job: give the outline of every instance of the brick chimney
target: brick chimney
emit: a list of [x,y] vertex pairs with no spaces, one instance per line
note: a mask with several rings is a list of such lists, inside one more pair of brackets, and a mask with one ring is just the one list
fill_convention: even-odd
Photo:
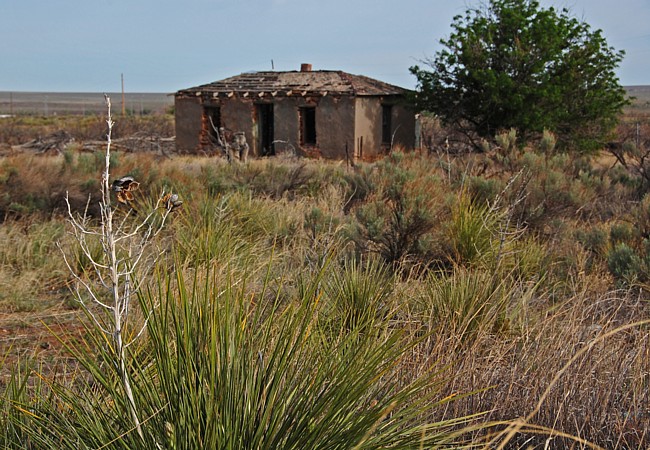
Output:
[[312,64],[308,63],[302,63],[301,66],[300,71],[303,72],[311,72],[312,70]]

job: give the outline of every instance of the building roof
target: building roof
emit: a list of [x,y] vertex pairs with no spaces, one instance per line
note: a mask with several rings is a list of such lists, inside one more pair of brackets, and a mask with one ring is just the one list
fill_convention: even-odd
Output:
[[309,70],[305,71],[273,71],[245,73],[218,81],[178,91],[175,95],[192,95],[199,96],[211,93],[214,97],[223,96],[231,96],[235,94],[239,96],[262,96],[320,95],[371,96],[394,95],[401,95],[407,92],[406,89],[364,76],[351,74],[341,71],[332,71],[322,70],[314,71]]

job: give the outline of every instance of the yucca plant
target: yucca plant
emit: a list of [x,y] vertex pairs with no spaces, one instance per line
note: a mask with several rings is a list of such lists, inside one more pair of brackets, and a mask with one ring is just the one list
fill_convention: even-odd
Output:
[[[28,434],[24,432],[23,424],[31,419],[31,410],[39,400],[34,400],[41,395],[35,396],[34,393],[41,394],[41,389],[42,385],[38,383],[34,383],[30,376],[31,367],[24,361],[18,361],[8,380],[4,383],[3,390],[3,394],[0,398],[0,447],[5,449],[12,448],[19,448],[17,443],[29,443]],[[6,354],[2,361],[3,367],[6,362]]]
[[362,332],[363,327],[355,327],[333,339],[325,338],[318,320],[321,298],[321,273],[307,281],[300,297],[287,300],[270,294],[267,283],[254,292],[246,292],[244,280],[235,287],[231,276],[221,280],[208,273],[196,274],[190,287],[180,274],[175,281],[158,282],[159,291],[142,297],[145,308],[158,299],[165,299],[149,323],[152,358],[150,374],[160,390],[159,413],[154,419],[158,433],[156,439],[164,448],[279,449],[428,448],[451,441],[453,426],[462,423],[463,419],[433,424],[425,423],[426,410],[436,406],[436,378],[427,376],[408,383],[397,378],[396,367],[412,345],[406,343],[402,334],[396,330],[381,336]]
[[476,204],[466,191],[462,191],[452,206],[451,217],[446,229],[448,256],[452,263],[467,266],[472,266],[489,264],[496,254],[498,245],[495,235],[499,218],[486,204]]
[[364,261],[345,260],[341,266],[333,269],[325,284],[325,291],[327,295],[325,300],[326,316],[333,321],[332,325],[336,328],[350,331],[368,324],[385,323],[394,314],[395,310],[391,295],[394,287],[394,276],[389,269],[381,260],[375,258]]
[[[4,396],[12,411],[9,420],[13,433],[5,436],[7,440],[4,448],[27,449],[77,449],[108,448],[112,449],[157,448],[150,434],[143,431],[143,423],[147,422],[149,404],[143,401],[143,389],[150,389],[154,386],[141,382],[136,361],[137,355],[131,353],[125,361],[126,367],[120,367],[121,361],[103,332],[89,318],[83,341],[76,345],[64,344],[79,367],[71,373],[59,375],[45,375],[38,370],[28,373],[25,393],[20,396]],[[131,413],[133,405],[137,406],[138,417],[144,417],[139,429],[135,426]],[[122,372],[125,368],[128,372],[131,391],[127,394],[123,387]]]
[[[133,215],[139,215],[134,203],[136,199],[132,191],[138,189],[140,183],[130,176],[111,179],[111,151],[113,123],[110,98],[105,96],[107,108],[107,144],[102,157],[96,156],[97,161],[103,160],[104,165],[102,169],[99,224],[94,225],[86,210],[82,216],[74,215],[69,198],[66,194],[67,216],[78,252],[73,261],[61,246],[63,259],[77,286],[72,293],[94,324],[94,328],[101,331],[106,339],[106,344],[113,356],[108,358],[116,367],[116,376],[120,381],[124,394],[128,400],[125,407],[140,438],[144,439],[141,423],[141,416],[132,391],[129,367],[131,356],[129,348],[141,334],[130,336],[126,335],[131,317],[132,299],[139,288],[138,277],[147,271],[146,267],[157,257],[156,250],[150,250],[153,240],[162,230],[167,218],[173,209],[170,204],[159,198],[148,212],[133,221]],[[112,192],[116,195],[118,202],[128,208],[123,216],[118,206],[112,203]],[[80,260],[79,251],[90,268],[83,267],[81,273],[76,268]],[[97,243],[101,246],[101,254],[97,254]]]
[[427,289],[423,304],[425,311],[426,322],[434,329],[441,327],[450,332],[461,341],[470,339],[480,331],[490,332],[498,330],[506,324],[507,314],[507,308],[511,300],[511,296],[514,292],[514,285],[509,283],[507,278],[483,270],[471,270],[461,267],[456,267],[451,274],[439,273],[432,273],[427,280]]
[[[120,370],[101,330],[88,328],[85,345],[68,347],[85,369],[70,385],[41,377],[47,387],[32,404],[22,403],[16,429],[27,435],[28,448],[247,449],[412,449],[451,446],[465,418],[433,423],[426,421],[434,408],[450,400],[436,390],[442,375],[429,373],[414,379],[405,379],[399,368],[415,344],[403,332],[384,325],[385,333],[366,333],[367,326],[380,327],[381,318],[369,318],[364,327],[354,327],[334,336],[320,326],[322,272],[307,279],[299,297],[285,298],[271,292],[268,280],[260,285],[239,277],[241,273],[225,274],[202,268],[188,280],[181,272],[160,271],[157,280],[138,296],[143,309],[152,311],[147,324],[146,339],[138,340],[128,367],[134,400],[142,417],[140,438],[128,414],[130,400],[121,389],[119,378],[110,374]],[[13,440],[9,448],[19,447]],[[249,285],[259,286],[251,291]]]

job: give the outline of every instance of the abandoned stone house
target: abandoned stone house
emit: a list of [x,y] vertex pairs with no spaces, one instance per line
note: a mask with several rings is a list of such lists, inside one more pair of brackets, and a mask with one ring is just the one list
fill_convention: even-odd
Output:
[[278,71],[245,73],[212,83],[178,91],[175,95],[176,143],[178,151],[186,153],[212,152],[219,139],[219,130],[223,129],[229,142],[236,133],[244,133],[252,156],[265,156],[291,152],[307,156],[331,159],[374,160],[395,145],[412,148],[415,140],[415,115],[405,102],[405,89],[363,76],[337,71],[311,70],[311,64],[303,64],[300,71]]

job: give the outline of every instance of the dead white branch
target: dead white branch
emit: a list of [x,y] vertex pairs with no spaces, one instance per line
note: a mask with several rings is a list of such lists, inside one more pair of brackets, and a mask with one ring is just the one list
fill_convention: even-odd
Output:
[[93,225],[88,213],[89,199],[83,214],[79,216],[73,213],[67,193],[66,198],[68,218],[72,230],[69,234],[73,236],[79,250],[79,256],[84,259],[84,267],[77,267],[60,246],[64,261],[76,284],[74,291],[75,298],[88,313],[94,323],[112,342],[112,347],[115,351],[118,375],[128,402],[129,412],[136,430],[143,439],[142,424],[131,386],[127,348],[144,333],[152,311],[147,312],[144,322],[135,336],[126,343],[124,337],[125,327],[128,322],[134,296],[138,292],[145,273],[163,252],[149,250],[153,240],[162,230],[172,209],[164,203],[162,194],[151,211],[143,217],[132,214],[134,210],[130,202],[135,197],[118,192],[118,201],[130,207],[130,211],[118,220],[111,202],[110,163],[113,125],[110,98],[106,95],[108,133],[105,145],[105,163],[102,174],[99,223]]

